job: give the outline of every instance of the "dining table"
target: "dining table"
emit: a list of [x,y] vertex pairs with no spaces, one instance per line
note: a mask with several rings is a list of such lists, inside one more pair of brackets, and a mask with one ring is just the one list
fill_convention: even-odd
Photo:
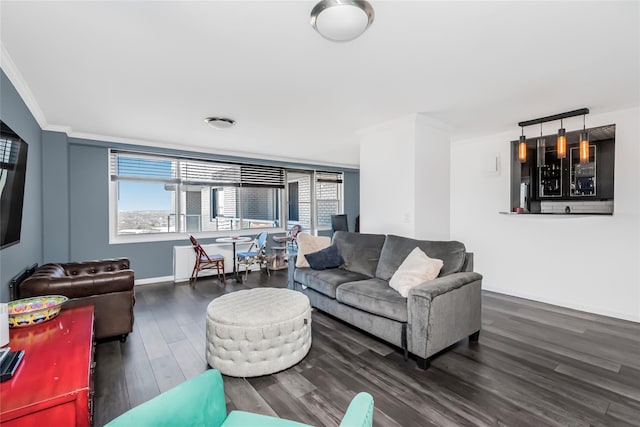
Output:
[[225,237],[217,238],[216,241],[218,243],[232,243],[233,261],[233,268],[232,275],[236,282],[242,282],[242,279],[238,275],[237,269],[236,254],[236,243],[247,243],[252,241],[253,239],[249,237],[235,236]]

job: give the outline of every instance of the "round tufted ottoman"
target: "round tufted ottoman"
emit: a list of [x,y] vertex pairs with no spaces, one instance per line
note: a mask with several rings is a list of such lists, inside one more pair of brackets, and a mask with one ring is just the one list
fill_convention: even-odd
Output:
[[308,298],[300,292],[287,289],[269,288],[258,288],[249,290],[242,290],[227,294],[215,299],[208,305],[206,333],[207,339],[206,357],[210,366],[219,370],[222,374],[237,377],[248,377],[264,375],[280,371],[296,364],[305,357],[311,347],[311,309]]

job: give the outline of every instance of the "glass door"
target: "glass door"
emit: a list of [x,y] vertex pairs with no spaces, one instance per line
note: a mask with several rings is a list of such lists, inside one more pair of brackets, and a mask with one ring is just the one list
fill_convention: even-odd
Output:
[[312,185],[313,181],[313,171],[287,171],[287,223],[286,228],[290,230],[293,225],[300,225],[302,229],[308,231],[312,229],[312,202],[314,189]]

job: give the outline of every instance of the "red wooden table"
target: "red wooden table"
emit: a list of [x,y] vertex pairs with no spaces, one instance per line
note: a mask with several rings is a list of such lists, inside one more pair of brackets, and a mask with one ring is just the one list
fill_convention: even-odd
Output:
[[93,306],[86,306],[61,311],[58,317],[50,321],[35,326],[10,330],[10,345],[12,351],[24,349],[25,355],[12,379],[0,384],[0,423],[3,427],[51,426],[90,426],[92,422],[93,370]]

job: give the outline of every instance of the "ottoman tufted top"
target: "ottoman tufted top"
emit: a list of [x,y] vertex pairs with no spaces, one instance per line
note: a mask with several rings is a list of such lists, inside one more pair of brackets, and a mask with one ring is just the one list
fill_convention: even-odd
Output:
[[309,299],[303,294],[295,290],[276,288],[259,288],[248,290],[242,290],[226,294],[213,300],[207,307],[207,318],[220,324],[239,326],[257,326],[275,324],[288,321],[292,318],[303,315],[309,308]]

